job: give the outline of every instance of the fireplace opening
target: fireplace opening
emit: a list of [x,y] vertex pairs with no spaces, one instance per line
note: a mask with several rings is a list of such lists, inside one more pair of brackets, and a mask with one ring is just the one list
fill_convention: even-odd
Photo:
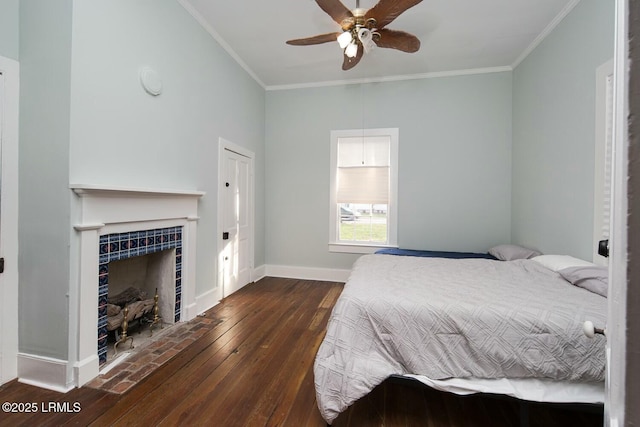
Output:
[[101,366],[113,361],[117,353],[128,351],[131,347],[142,347],[160,333],[162,327],[176,323],[181,318],[182,227],[169,228],[112,234],[100,236],[99,295],[98,354]]
[[[112,359],[118,349],[123,350],[128,349],[132,343],[127,343],[127,335],[132,342],[134,337],[138,346],[148,337],[165,325],[174,323],[175,303],[175,249],[134,257],[116,261],[109,262],[109,284],[107,300],[107,328],[108,332],[107,347],[107,360]],[[127,322],[123,322],[126,316]]]
[[138,310],[141,316],[152,312],[154,297],[158,293],[158,300],[159,316],[163,319],[163,323],[174,323],[175,303],[175,249],[110,262],[109,267],[109,280],[108,303],[122,308],[126,305],[138,302],[143,302]]

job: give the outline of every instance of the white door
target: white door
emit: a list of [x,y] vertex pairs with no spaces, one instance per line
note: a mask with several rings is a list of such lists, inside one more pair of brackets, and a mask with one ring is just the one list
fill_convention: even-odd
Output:
[[223,297],[227,296],[251,282],[252,258],[252,191],[253,162],[252,158],[224,147],[222,151],[223,177],[221,181],[223,194],[221,207],[223,223],[221,240],[223,244],[222,256],[223,282]]
[[0,276],[0,385],[17,377],[18,331],[17,321],[18,317],[18,217],[18,123],[19,73],[19,65],[16,61],[0,56],[0,258],[4,260],[3,272]]

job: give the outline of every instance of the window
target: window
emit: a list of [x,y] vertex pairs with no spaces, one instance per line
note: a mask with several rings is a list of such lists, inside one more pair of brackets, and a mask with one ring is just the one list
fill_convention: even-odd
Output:
[[397,192],[398,128],[390,129],[375,129],[331,131],[330,239],[330,250],[336,252],[369,253],[381,247],[397,247]]

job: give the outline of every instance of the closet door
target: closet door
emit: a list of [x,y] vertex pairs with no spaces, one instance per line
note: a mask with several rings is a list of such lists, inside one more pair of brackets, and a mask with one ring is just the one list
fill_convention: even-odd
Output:
[[223,191],[224,193],[222,209],[223,213],[223,297],[227,296],[249,283],[251,278],[251,240],[252,236],[250,216],[252,199],[250,186],[252,162],[250,158],[225,148],[223,161],[224,169]]

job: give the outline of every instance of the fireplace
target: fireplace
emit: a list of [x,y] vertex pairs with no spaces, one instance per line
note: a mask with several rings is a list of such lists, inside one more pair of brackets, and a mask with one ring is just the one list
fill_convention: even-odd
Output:
[[89,185],[71,185],[76,196],[77,212],[74,228],[77,236],[71,251],[77,254],[77,264],[72,261],[72,269],[77,270],[77,280],[72,278],[69,295],[70,305],[70,333],[78,340],[70,339],[68,368],[64,384],[56,388],[61,389],[81,386],[97,376],[101,364],[106,360],[105,317],[106,298],[109,287],[110,263],[142,256],[166,252],[170,254],[173,287],[163,299],[172,307],[171,314],[163,314],[163,321],[169,323],[190,320],[197,315],[195,275],[198,200],[205,193],[198,191],[157,190],[101,187]]
[[99,240],[98,301],[98,336],[97,341],[99,364],[104,364],[107,360],[108,317],[107,312],[108,297],[114,293],[123,292],[132,286],[152,298],[157,290],[159,297],[159,313],[163,323],[175,323],[181,320],[182,272],[182,227],[170,227],[165,228],[101,235]]

